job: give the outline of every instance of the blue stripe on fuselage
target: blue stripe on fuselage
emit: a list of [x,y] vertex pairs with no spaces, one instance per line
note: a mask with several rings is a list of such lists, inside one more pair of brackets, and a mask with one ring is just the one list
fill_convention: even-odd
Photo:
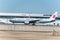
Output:
[[54,20],[50,21],[41,21],[43,22],[40,21],[39,23],[50,23],[56,21]]
[[24,21],[22,21],[10,20],[10,22],[15,23],[24,23]]

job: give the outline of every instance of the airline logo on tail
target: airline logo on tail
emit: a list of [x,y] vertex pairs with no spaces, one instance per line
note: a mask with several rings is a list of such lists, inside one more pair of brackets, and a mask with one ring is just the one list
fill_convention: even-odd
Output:
[[55,16],[54,14],[52,18],[56,18],[56,14]]
[[50,18],[50,19],[55,20],[57,16],[57,13],[59,12],[55,12]]

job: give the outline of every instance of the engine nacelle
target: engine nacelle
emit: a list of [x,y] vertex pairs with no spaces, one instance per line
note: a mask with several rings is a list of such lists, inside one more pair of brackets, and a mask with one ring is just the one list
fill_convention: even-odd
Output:
[[25,21],[24,24],[29,24],[29,21]]

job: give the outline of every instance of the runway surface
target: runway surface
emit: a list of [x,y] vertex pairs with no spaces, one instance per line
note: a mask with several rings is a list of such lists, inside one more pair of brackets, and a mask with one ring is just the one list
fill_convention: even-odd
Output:
[[0,40],[60,40],[60,36],[54,36],[53,37],[52,32],[33,32],[29,31],[31,32],[27,31],[0,31]]

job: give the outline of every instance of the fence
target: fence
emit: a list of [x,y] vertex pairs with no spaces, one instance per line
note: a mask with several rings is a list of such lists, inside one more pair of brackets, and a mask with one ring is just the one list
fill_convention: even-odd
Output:
[[17,30],[22,31],[20,30],[25,31],[53,31],[55,28],[56,31],[60,31],[60,27],[58,26],[37,26],[27,25],[15,24],[0,24],[0,30]]

